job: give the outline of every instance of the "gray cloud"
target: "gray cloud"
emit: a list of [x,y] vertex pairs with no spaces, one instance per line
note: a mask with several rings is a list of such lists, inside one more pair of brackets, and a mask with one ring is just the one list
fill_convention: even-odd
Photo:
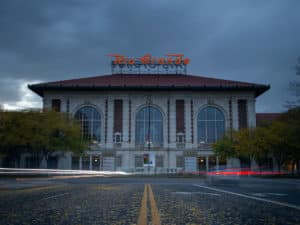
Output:
[[12,102],[17,100],[15,99],[19,99],[21,98],[21,94],[18,90],[21,83],[19,80],[13,79],[2,78],[1,81],[1,89],[0,102]]
[[[36,0],[27,1],[21,0],[1,0],[0,5],[0,83],[2,87],[6,85],[8,78],[12,81],[25,80],[37,80],[46,81],[102,74],[110,72],[108,53],[121,53],[131,56],[139,56],[149,52],[158,56],[172,52],[185,53],[192,61],[188,68],[189,73],[229,79],[263,83],[270,83],[272,88],[269,92],[258,98],[257,105],[258,111],[282,111],[284,102],[289,96],[287,89],[288,81],[295,79],[294,65],[298,56],[300,56],[299,1],[161,1],[104,1],[88,0],[90,1]],[[20,93],[7,87],[0,90],[1,102],[20,101]]]

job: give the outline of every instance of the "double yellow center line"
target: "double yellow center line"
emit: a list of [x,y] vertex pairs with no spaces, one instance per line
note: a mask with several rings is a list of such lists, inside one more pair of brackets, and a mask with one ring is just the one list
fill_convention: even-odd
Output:
[[137,224],[140,225],[147,225],[147,208],[148,194],[149,192],[149,196],[151,212],[152,224],[155,225],[161,225],[160,215],[157,207],[153,192],[150,184],[145,184],[143,196],[141,206]]

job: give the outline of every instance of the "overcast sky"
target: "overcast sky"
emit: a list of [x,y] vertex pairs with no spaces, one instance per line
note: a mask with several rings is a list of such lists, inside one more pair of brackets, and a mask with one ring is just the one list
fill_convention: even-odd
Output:
[[260,83],[271,85],[271,89],[257,99],[257,112],[280,112],[284,110],[285,101],[291,98],[288,88],[289,81],[296,79],[295,66],[300,55],[300,0],[264,0],[238,1],[166,0],[149,1],[137,0],[109,0],[105,1],[91,0],[72,1],[68,0],[0,0],[0,102],[5,108],[10,109],[29,107],[41,107],[41,99],[27,89],[27,84],[32,83],[106,74],[111,73],[110,60],[106,55],[110,53],[120,53],[129,56],[141,56],[147,53],[157,56],[163,56],[167,53],[183,53],[192,60],[188,67],[188,73],[212,77]]

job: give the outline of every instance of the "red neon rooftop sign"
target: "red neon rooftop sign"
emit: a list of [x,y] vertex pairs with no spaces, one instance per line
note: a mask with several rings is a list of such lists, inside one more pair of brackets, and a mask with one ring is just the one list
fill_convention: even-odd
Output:
[[190,60],[189,58],[184,58],[184,54],[166,54],[167,57],[159,57],[161,58],[151,56],[151,54],[147,54],[139,58],[130,58],[120,54],[109,54],[108,56],[114,57],[114,60],[112,61],[114,65],[134,65],[138,63],[138,64],[147,65],[185,65],[189,64]]

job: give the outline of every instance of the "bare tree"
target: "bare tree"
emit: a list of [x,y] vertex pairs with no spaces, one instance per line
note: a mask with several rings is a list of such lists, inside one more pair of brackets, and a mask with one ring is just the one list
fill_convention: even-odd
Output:
[[289,84],[289,90],[292,96],[291,100],[286,101],[286,105],[285,106],[289,109],[294,108],[300,106],[300,71],[300,56],[298,59],[297,65],[295,66],[296,74],[296,80],[290,81]]
[[300,56],[298,59],[298,64],[296,66],[296,74],[299,75],[300,75]]

